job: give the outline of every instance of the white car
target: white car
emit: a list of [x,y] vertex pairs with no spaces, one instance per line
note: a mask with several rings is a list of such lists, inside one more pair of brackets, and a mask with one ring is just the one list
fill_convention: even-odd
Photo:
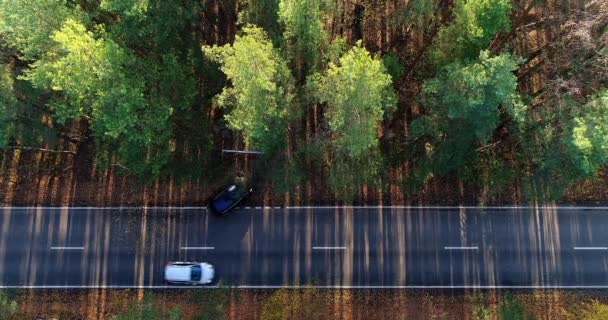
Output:
[[212,282],[214,277],[214,268],[211,264],[195,262],[169,262],[165,268],[165,280],[171,284],[190,284],[195,285],[208,284]]

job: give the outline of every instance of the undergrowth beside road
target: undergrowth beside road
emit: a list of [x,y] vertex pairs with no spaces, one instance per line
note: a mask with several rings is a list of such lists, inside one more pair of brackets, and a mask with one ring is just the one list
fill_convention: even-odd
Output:
[[158,319],[262,319],[266,320],[283,319],[366,319],[460,319],[464,320],[499,319],[536,319],[540,320],[565,319],[607,319],[608,295],[603,291],[567,291],[553,290],[523,291],[464,291],[370,290],[285,289],[275,290],[248,290],[223,288],[215,290],[198,289],[188,290],[83,290],[78,289],[62,290],[35,290],[13,291],[6,295],[18,302],[18,309],[5,319],[118,319],[132,318],[141,316],[147,320]]

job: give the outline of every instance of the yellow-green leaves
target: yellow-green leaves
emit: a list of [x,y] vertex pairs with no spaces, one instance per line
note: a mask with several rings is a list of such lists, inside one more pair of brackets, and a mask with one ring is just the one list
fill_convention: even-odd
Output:
[[119,46],[101,32],[97,36],[80,23],[68,18],[60,29],[52,34],[53,46],[41,59],[33,63],[25,78],[38,88],[53,91],[55,94],[49,104],[56,118],[60,123],[70,119],[83,117],[89,119],[94,134],[101,140],[115,145],[122,159],[127,159],[127,165],[134,164],[130,169],[136,174],[142,176],[148,173],[158,174],[160,170],[168,160],[169,151],[166,144],[171,130],[169,118],[173,110],[172,106],[166,103],[149,103],[145,94],[145,84],[141,77],[131,72],[135,59],[129,51]]
[[584,320],[602,320],[608,318],[608,305],[601,303],[594,299],[591,303],[585,303],[582,308],[581,312],[573,315],[573,318]]
[[67,0],[29,0],[25,1],[5,0],[0,0],[0,32],[10,45],[20,50],[25,60],[34,60],[47,51],[52,45],[52,41],[50,37],[63,23],[68,18],[81,21],[86,20],[79,7],[74,5],[68,6]]
[[396,105],[396,98],[392,88],[391,76],[387,74],[382,61],[371,57],[370,53],[359,43],[339,59],[339,65],[331,64],[326,72],[311,79],[309,85],[318,101],[327,105],[326,115],[333,135],[332,142],[337,150],[345,151],[350,157],[357,158],[363,156],[371,149],[379,144],[377,131],[385,113],[394,109]]
[[243,29],[242,35],[237,35],[233,44],[220,47],[205,47],[204,51],[209,58],[221,64],[221,69],[232,83],[215,99],[218,105],[228,109],[225,118],[229,127],[242,133],[245,141],[253,146],[266,150],[276,147],[282,138],[285,127],[285,119],[292,102],[293,88],[293,82],[285,62],[275,49],[263,30],[254,26],[248,26]]
[[52,102],[57,120],[63,122],[68,119],[84,116],[91,116],[95,119],[94,123],[101,134],[115,138],[122,134],[127,134],[136,121],[133,110],[144,105],[142,84],[127,76],[124,68],[130,62],[131,58],[125,51],[110,40],[102,38],[95,39],[93,34],[78,22],[68,19],[60,29],[50,36],[56,45],[43,58],[32,64],[32,68],[27,74],[26,79],[30,80],[34,86],[62,92],[62,96]]

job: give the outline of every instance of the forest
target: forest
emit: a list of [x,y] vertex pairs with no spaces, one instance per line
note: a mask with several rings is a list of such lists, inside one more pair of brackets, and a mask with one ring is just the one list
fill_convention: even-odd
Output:
[[[444,193],[437,185],[456,189],[456,195],[480,203],[558,200],[576,183],[605,184],[608,160],[608,2],[601,0],[73,0],[0,0],[0,135],[2,191],[40,175],[69,176],[68,185],[83,176],[103,176],[102,171],[128,177],[133,184],[145,186],[187,181],[206,186],[235,170],[245,170],[265,192],[281,198],[285,194],[301,192],[318,201],[369,202],[397,202],[415,198],[437,203]],[[263,155],[227,158],[221,149],[257,150]]]

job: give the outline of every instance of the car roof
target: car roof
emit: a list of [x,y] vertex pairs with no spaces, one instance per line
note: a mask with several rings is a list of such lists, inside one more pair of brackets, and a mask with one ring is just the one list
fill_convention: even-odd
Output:
[[191,281],[191,272],[190,270],[192,265],[181,265],[169,264],[165,269],[165,279],[172,281]]
[[201,268],[202,273],[200,282],[205,283],[209,282],[213,279],[214,275],[214,269],[210,264],[206,263],[193,263],[183,264],[183,262],[174,262],[166,266],[165,271],[165,279],[169,281],[185,281],[183,282],[191,281],[191,267],[198,264]]
[[239,201],[242,196],[242,194],[237,185],[231,185],[215,197],[212,202],[214,207],[218,211],[223,212],[229,209],[233,206]]

